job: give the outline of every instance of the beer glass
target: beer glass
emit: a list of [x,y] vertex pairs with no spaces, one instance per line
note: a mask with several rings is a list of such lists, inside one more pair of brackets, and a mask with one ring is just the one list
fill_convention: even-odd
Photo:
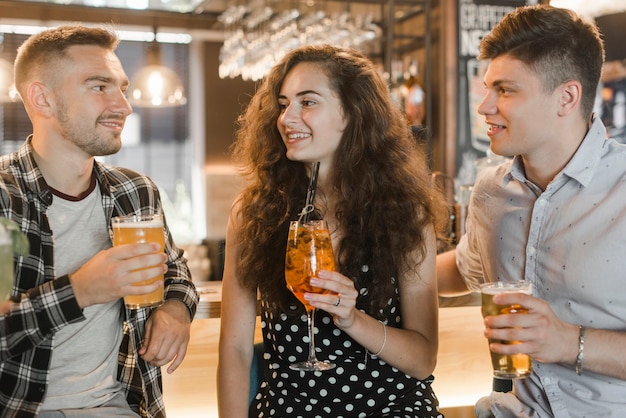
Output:
[[320,270],[335,270],[335,264],[330,234],[326,222],[322,220],[313,220],[308,222],[294,221],[290,223],[285,262],[285,277],[287,286],[290,290],[306,308],[309,342],[309,348],[308,359],[303,362],[290,365],[292,370],[315,371],[332,369],[336,365],[323,361],[319,361],[316,357],[314,339],[314,318],[315,308],[304,299],[304,293],[329,293],[328,290],[310,286],[310,278],[316,276]]
[[13,247],[11,233],[4,225],[0,223],[0,303],[7,301],[9,299],[13,285],[14,279]]
[[[162,252],[164,248],[164,223],[161,215],[156,214],[154,215],[134,215],[115,217],[112,220],[113,236],[113,245],[118,246],[127,244],[157,242],[160,246]],[[164,294],[164,289],[162,284],[158,289],[148,294],[136,295],[125,295],[124,302],[129,309],[135,309],[156,306],[163,302]],[[144,285],[153,283],[158,280],[164,281],[164,275],[162,274],[144,281],[139,282],[135,285]]]
[[[528,310],[520,305],[497,305],[493,303],[493,296],[500,293],[520,293],[531,294],[532,289],[531,284],[525,281],[507,282],[499,282],[481,284],[482,306],[482,313],[483,317],[505,314],[527,314]],[[524,378],[530,375],[532,371],[532,361],[529,355],[520,353],[508,355],[491,352],[491,357],[494,374],[494,377],[503,379]],[[510,344],[518,344],[518,341],[509,341],[489,339],[489,343]]]

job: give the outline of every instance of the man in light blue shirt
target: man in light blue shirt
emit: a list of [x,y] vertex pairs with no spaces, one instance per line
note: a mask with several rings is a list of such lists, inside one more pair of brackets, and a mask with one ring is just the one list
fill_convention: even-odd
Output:
[[481,42],[479,58],[490,60],[484,79],[486,91],[478,112],[485,117],[493,153],[514,158],[500,166],[487,168],[478,176],[472,193],[465,233],[455,251],[438,255],[439,292],[447,296],[477,289],[481,282],[528,280],[533,284],[533,295],[513,294],[496,296],[494,302],[505,305],[518,303],[530,310],[527,315],[499,315],[485,318],[486,336],[495,339],[521,341],[515,345],[491,344],[491,351],[507,354],[526,353],[533,357],[533,374],[528,378],[515,380],[512,393],[494,393],[477,404],[478,417],[622,417],[626,412],[626,293],[623,289],[626,281],[626,147],[606,138],[606,131],[600,120],[591,113],[604,59],[604,49],[597,29],[570,11],[549,6],[529,6],[518,9],[505,17]]

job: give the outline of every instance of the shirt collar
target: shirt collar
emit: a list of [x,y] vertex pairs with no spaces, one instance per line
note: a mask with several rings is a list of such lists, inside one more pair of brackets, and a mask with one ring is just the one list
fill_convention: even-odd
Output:
[[563,170],[564,174],[577,181],[583,186],[587,186],[591,180],[598,164],[608,145],[608,139],[606,130],[600,118],[594,115],[592,119],[592,124],[581,144],[572,158]]
[[[595,170],[608,144],[606,129],[600,118],[594,114],[592,118],[592,124],[576,152],[561,172],[554,179],[564,174],[577,181],[583,186],[587,186],[591,180]],[[512,179],[525,183],[528,183],[525,173],[522,160],[520,156],[516,155],[512,163],[503,180],[505,185]]]
[[22,146],[18,152],[18,162],[20,169],[24,174],[23,179],[24,177],[25,184],[29,191],[37,195],[45,204],[50,205],[52,202],[52,193],[39,168],[34,157],[34,151],[32,145],[32,135],[30,135]]
[[[53,195],[52,191],[43,176],[38,166],[34,157],[34,151],[32,145],[32,135],[30,135],[22,146],[18,152],[18,163],[22,172],[25,173],[24,178],[28,189],[35,194],[47,205],[52,204]],[[102,193],[111,194],[111,187],[103,172],[103,165],[97,161],[94,161],[94,172],[98,183],[102,185]]]

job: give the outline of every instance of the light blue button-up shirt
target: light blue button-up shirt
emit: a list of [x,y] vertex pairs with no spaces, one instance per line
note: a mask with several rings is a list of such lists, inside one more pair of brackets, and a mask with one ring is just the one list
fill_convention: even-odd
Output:
[[[526,178],[519,157],[502,165],[486,169],[478,177],[472,193],[465,233],[456,250],[457,264],[469,287],[476,290],[480,283],[501,280],[526,280],[532,282],[534,295],[547,301],[560,319],[573,324],[581,324],[588,327],[626,332],[626,146],[606,138],[606,129],[597,117],[574,156],[543,192]],[[534,362],[532,376],[515,382],[514,389],[527,415],[534,417],[626,417],[626,381],[585,371],[581,376],[577,375],[573,364],[548,364]]]

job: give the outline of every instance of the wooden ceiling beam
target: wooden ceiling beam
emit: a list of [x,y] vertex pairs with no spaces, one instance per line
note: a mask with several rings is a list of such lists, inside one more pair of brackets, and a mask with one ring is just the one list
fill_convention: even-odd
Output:
[[159,27],[193,30],[213,30],[218,22],[219,13],[215,12],[191,13],[183,13],[154,10],[141,10],[114,8],[103,8],[77,5],[24,1],[0,0],[0,23],[5,19],[34,20],[45,22],[73,22],[110,23],[116,25],[145,26],[150,28]]

